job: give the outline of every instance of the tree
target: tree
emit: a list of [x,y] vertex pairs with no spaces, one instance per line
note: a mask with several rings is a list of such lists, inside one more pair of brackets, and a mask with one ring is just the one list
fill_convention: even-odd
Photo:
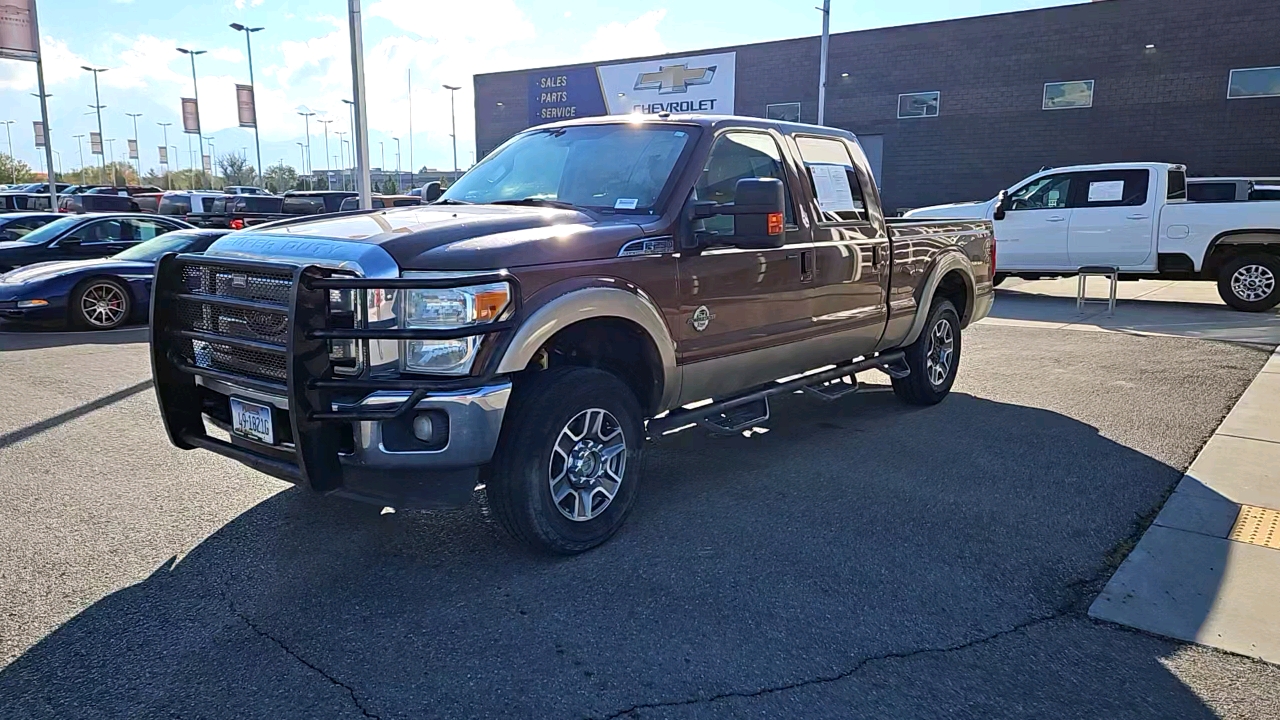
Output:
[[220,157],[217,162],[226,185],[253,185],[256,179],[256,169],[247,163],[247,160],[236,154],[228,153]]
[[325,175],[313,176],[313,182],[314,186],[313,189],[318,190],[329,190],[328,179]]
[[390,195],[399,194],[399,189],[395,179],[387,176],[377,190],[383,194]]
[[16,183],[33,182],[35,178],[31,168],[24,162],[7,154],[0,153],[0,183]]
[[299,180],[298,175],[295,169],[282,162],[268,168],[264,174],[264,183],[269,192],[280,193],[297,188]]

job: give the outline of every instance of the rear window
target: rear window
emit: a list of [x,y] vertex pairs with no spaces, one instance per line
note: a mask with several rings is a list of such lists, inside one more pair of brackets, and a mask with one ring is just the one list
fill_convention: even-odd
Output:
[[156,212],[158,207],[159,202],[158,198],[141,195],[134,198],[140,210],[147,212]]
[[1180,170],[1170,170],[1168,173],[1168,185],[1167,200],[1183,200],[1187,199],[1187,188],[1185,172]]
[[1196,202],[1231,202],[1235,200],[1236,194],[1236,185],[1232,182],[1224,183],[1192,183],[1187,186],[1186,191],[1187,199]]
[[191,212],[191,208],[188,197],[184,196],[165,196],[160,200],[157,212],[161,215],[185,215]]
[[225,213],[229,211],[227,205],[232,198],[215,198],[212,202],[210,212],[215,213]]
[[283,198],[278,197],[245,195],[239,197],[235,207],[236,211],[248,212],[271,213],[277,213],[281,212]]
[[293,197],[284,197],[282,207],[282,213],[303,215],[308,214],[319,214],[325,212],[325,205],[323,197],[305,196],[297,196]]
[[796,136],[795,140],[807,170],[824,221],[867,221],[864,197],[856,170],[848,149],[842,141],[836,139]]

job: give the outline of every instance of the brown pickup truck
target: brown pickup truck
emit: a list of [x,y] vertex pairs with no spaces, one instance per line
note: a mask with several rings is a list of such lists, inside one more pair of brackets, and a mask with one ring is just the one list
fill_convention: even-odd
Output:
[[169,438],[182,449],[204,448],[311,489],[404,509],[461,506],[482,483],[493,513],[514,537],[544,551],[575,554],[603,542],[619,528],[641,488],[640,459],[646,441],[690,426],[730,434],[768,422],[770,396],[800,391],[829,401],[857,389],[856,372],[876,368],[890,375],[896,395],[911,404],[936,404],[950,391],[960,359],[962,330],[991,309],[995,245],[989,220],[886,220],[865,155],[853,135],[842,130],[750,118],[660,115],[641,118],[607,117],[546,125],[518,134],[477,165],[432,204],[295,220],[229,234],[201,255],[167,255],[158,262],[150,328],[155,386]]

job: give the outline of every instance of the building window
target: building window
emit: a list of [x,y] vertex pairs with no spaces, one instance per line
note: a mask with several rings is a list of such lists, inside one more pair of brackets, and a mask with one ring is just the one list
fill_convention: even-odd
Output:
[[937,90],[928,92],[923,92],[900,94],[898,98],[898,112],[896,116],[900,119],[911,118],[934,117],[939,115],[940,94]]
[[1280,66],[1269,67],[1238,69],[1231,70],[1229,77],[1228,99],[1267,97],[1275,97],[1280,96]]
[[790,103],[782,103],[768,104],[766,107],[766,119],[789,122],[800,122],[800,102],[792,102]]
[[1094,90],[1094,80],[1074,81],[1046,83],[1043,90],[1042,109],[1047,110],[1078,108],[1088,108],[1092,106]]

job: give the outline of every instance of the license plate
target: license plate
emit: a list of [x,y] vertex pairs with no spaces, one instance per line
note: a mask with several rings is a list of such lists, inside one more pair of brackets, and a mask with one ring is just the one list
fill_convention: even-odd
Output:
[[236,398],[230,398],[230,405],[232,420],[232,431],[236,434],[254,440],[268,444],[274,444],[274,438],[271,407],[252,403]]

